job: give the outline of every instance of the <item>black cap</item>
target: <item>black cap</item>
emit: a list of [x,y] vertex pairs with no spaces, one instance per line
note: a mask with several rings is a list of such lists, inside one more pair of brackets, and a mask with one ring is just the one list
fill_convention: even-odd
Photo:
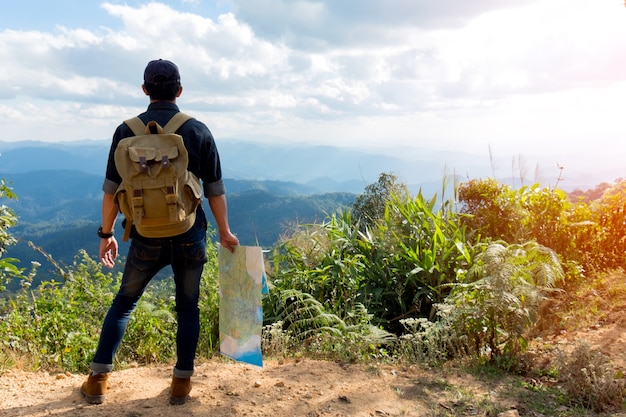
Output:
[[153,60],[148,63],[144,72],[144,82],[146,83],[157,84],[163,82],[180,82],[180,76],[178,68],[174,63],[168,60],[159,59],[157,60]]

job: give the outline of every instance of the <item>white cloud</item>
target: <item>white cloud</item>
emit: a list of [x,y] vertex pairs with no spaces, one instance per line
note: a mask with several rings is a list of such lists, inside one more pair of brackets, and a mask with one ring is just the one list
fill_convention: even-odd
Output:
[[50,139],[108,138],[119,121],[143,109],[147,102],[140,88],[144,65],[153,58],[169,58],[179,65],[185,90],[179,102],[181,108],[207,121],[217,137],[233,136],[242,138],[280,136],[289,141],[303,140],[334,144],[403,143],[486,150],[488,143],[510,152],[541,148],[556,152],[582,152],[587,140],[621,149],[626,128],[620,120],[626,94],[626,11],[621,0],[475,0],[388,0],[230,0],[234,8],[225,11],[223,2],[176,2],[164,1],[139,4],[103,3],[101,11],[120,25],[58,26],[53,30],[0,30],[0,58],[4,65],[0,77],[0,122],[8,126],[0,140],[33,139],[30,121],[34,115]]
[[406,41],[407,34],[443,28],[456,28],[461,27],[474,18],[486,12],[531,4],[536,0],[475,0],[471,1],[449,0],[391,0],[386,1],[374,0],[344,0],[340,1],[316,0],[234,0],[236,14],[248,23],[261,35],[299,48],[324,50],[337,45],[348,47],[356,45],[387,45]]

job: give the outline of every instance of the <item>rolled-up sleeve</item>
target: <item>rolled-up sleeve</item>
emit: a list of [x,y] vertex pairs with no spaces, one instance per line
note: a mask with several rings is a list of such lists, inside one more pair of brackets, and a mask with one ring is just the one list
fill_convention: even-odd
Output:
[[207,198],[218,196],[225,194],[225,188],[224,183],[222,179],[214,182],[208,183],[203,183],[204,193]]
[[115,194],[119,186],[119,184],[118,184],[113,181],[109,179],[105,178],[105,179],[102,186],[102,190],[104,193],[111,194]]

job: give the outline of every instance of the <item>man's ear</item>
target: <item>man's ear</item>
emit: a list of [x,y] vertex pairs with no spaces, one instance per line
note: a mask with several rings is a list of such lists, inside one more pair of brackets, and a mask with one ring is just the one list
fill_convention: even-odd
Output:
[[182,84],[179,88],[179,89],[176,95],[177,98],[180,97],[183,91],[183,89]]
[[145,94],[145,95],[149,96],[149,94],[145,86],[145,84],[142,84],[142,89]]

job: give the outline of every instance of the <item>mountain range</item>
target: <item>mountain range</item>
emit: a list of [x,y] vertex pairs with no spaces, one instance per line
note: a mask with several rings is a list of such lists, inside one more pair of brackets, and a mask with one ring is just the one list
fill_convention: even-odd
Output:
[[[392,173],[414,193],[420,191],[425,195],[441,194],[444,176],[455,175],[460,179],[491,177],[493,168],[489,158],[460,152],[443,152],[408,147],[377,152],[373,150],[314,145],[249,142],[232,139],[218,142],[227,192],[231,227],[245,245],[274,246],[287,226],[323,220],[326,216],[351,205],[358,194],[362,193],[367,185],[376,182],[381,172]],[[110,143],[105,141],[55,142],[30,141],[26,142],[0,142],[0,178],[5,179],[17,195],[19,200],[3,201],[19,215],[18,225],[11,231],[21,240],[18,245],[10,249],[8,255],[22,260],[22,265],[26,267],[31,260],[44,261],[25,244],[30,240],[65,264],[69,263],[81,248],[92,254],[97,250],[95,232],[100,223],[101,188]],[[615,178],[581,173],[569,176],[568,189],[588,189]],[[513,175],[500,181],[516,184]],[[121,253],[126,250],[123,243]]]
[[[534,171],[532,177],[525,179],[526,184],[537,182],[553,186],[560,175],[551,156],[539,155],[494,157],[487,151],[480,153],[444,151],[415,147],[366,148],[344,147],[297,143],[290,144],[253,142],[235,139],[225,139],[218,142],[224,178],[247,181],[273,181],[277,183],[294,183],[299,192],[307,194],[330,192],[344,192],[361,193],[365,186],[376,181],[381,172],[393,173],[414,192],[421,190],[426,194],[439,193],[443,177],[454,174],[461,179],[493,177],[504,183],[520,185],[519,165],[525,159]],[[33,171],[67,169],[103,177],[110,143],[106,140],[87,140],[74,142],[44,142],[40,141],[0,142],[0,174],[8,175]],[[559,182],[559,186],[567,191],[592,188],[602,182],[610,182],[624,175],[618,169],[590,172],[589,168],[577,170],[572,160],[564,173],[566,180]],[[502,170],[494,175],[495,167]]]

